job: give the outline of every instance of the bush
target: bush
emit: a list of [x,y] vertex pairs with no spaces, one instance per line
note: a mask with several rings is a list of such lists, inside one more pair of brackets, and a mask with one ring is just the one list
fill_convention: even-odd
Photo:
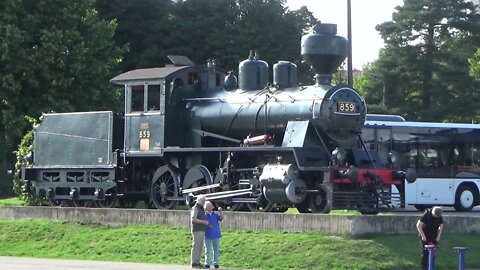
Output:
[[46,199],[41,198],[37,196],[31,189],[30,185],[22,181],[21,174],[21,170],[32,165],[31,161],[33,153],[34,129],[41,121],[31,117],[26,117],[27,119],[33,126],[32,130],[28,131],[24,136],[21,141],[16,152],[16,158],[15,171],[13,177],[13,189],[15,193],[21,200],[25,201],[27,205],[43,205],[47,204]]

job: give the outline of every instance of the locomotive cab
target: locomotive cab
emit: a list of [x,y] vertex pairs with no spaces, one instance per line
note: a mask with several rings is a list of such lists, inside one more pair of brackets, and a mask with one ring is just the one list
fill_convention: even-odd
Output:
[[216,71],[214,62],[209,62],[206,68],[202,66],[195,66],[186,56],[168,56],[173,64],[160,68],[138,69],[121,74],[112,79],[111,83],[125,86],[125,125],[126,129],[125,140],[125,152],[132,154],[140,152],[153,152],[160,151],[166,147],[183,147],[185,139],[184,124],[181,120],[184,114],[186,104],[182,101],[186,97],[202,97],[208,93],[220,89],[220,83],[226,75],[222,72]]

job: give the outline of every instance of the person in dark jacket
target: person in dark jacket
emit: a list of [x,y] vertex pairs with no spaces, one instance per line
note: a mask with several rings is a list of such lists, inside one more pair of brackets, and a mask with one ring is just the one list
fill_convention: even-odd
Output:
[[191,231],[192,237],[191,260],[191,268],[203,268],[202,264],[200,264],[200,259],[202,251],[204,246],[205,232],[207,229],[209,224],[205,214],[204,207],[206,200],[205,195],[198,195],[195,204],[191,211]]
[[444,225],[443,226],[442,211],[441,207],[436,206],[426,210],[416,225],[421,241],[421,252],[422,270],[428,270],[428,259],[429,255],[428,250],[423,247],[426,245],[433,245],[437,246],[440,240]]

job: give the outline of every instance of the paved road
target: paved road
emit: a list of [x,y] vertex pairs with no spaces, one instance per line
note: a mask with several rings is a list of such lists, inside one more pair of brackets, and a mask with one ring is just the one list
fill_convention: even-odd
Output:
[[11,270],[33,270],[31,269],[40,270],[182,270],[191,269],[187,266],[183,265],[164,265],[156,264],[134,263],[107,262],[103,261],[64,260],[56,259],[42,259],[18,257],[10,257],[0,256],[0,269]]

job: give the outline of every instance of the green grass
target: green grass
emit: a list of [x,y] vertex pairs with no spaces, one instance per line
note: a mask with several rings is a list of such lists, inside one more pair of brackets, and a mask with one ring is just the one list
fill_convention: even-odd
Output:
[[[373,235],[356,239],[345,236],[329,236],[318,233],[294,233],[238,231],[223,231],[221,264],[228,267],[255,269],[419,269],[419,242],[415,235],[399,236]],[[0,255],[77,259],[85,259],[176,264],[188,264],[189,260],[191,239],[189,229],[150,225],[134,225],[114,228],[106,226],[42,220],[25,220],[13,221],[0,219]],[[445,235],[441,243],[436,269],[456,269],[457,255],[452,251],[452,247],[461,245],[470,246],[471,252],[467,255],[466,264],[467,268],[480,268],[480,256],[472,256],[480,250],[480,242],[477,235]]]
[[25,205],[25,202],[22,200],[16,197],[14,197],[10,198],[0,199],[0,206],[21,206]]
[[[328,214],[337,215],[361,215],[359,211],[353,210],[333,210]],[[295,208],[290,208],[284,213],[291,214],[300,214],[298,210]]]
[[[16,197],[11,197],[13,198],[0,199],[0,206],[24,206],[25,202],[20,199]],[[329,214],[336,215],[361,215],[359,211],[353,210],[332,210]],[[146,205],[141,201],[141,202],[136,203],[135,208],[140,209],[147,209]],[[284,213],[291,214],[299,214],[298,210],[295,208],[290,208]],[[183,205],[178,205],[174,208],[177,210],[186,210],[187,208]],[[386,212],[384,213],[380,213],[381,215],[388,214],[390,213]]]

